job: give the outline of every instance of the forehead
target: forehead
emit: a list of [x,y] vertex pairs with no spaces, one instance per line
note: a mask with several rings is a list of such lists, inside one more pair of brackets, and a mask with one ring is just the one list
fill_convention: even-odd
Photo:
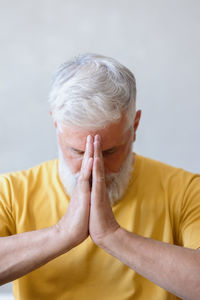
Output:
[[123,116],[117,123],[111,124],[110,124],[104,128],[96,130],[84,129],[83,128],[70,125],[66,126],[62,126],[62,131],[63,132],[59,133],[60,137],[65,144],[70,147],[84,151],[86,142],[86,139],[88,135],[92,135],[93,137],[97,134],[101,135],[102,146],[102,150],[105,150],[121,144],[125,142],[129,131],[126,130],[127,124],[125,117]]

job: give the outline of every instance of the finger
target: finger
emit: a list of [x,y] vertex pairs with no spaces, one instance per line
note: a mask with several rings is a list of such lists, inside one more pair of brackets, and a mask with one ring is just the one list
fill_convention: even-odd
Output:
[[91,135],[88,135],[87,137],[85,151],[83,158],[82,165],[83,169],[85,166],[85,164],[86,166],[90,157],[93,157],[93,139]]
[[95,158],[93,163],[92,180],[92,187],[91,200],[92,198],[91,205],[95,204],[93,203],[99,204],[97,203],[102,203],[103,199],[104,199],[105,185],[104,177],[101,176],[101,165],[100,160],[99,158]]
[[88,164],[86,166],[84,170],[84,178],[87,180],[89,180],[91,176],[93,164],[93,159],[91,156],[88,160]]
[[99,158],[100,162],[100,169],[101,173],[100,176],[104,177],[104,164],[102,152],[101,147],[101,139],[99,135],[96,135],[94,141],[94,159],[97,158]]
[[104,168],[104,164],[101,149],[100,142],[100,138],[99,136],[95,136],[94,147],[94,158],[92,176],[92,191],[95,199],[100,199],[102,196],[104,192],[105,188]]
[[83,193],[88,193],[90,190],[90,185],[91,187],[90,181],[92,172],[93,162],[93,158],[89,158],[88,163],[85,167],[83,171],[82,169],[82,173],[80,173],[78,180],[78,184]]
[[85,151],[83,157],[81,168],[81,172],[84,172],[84,170],[86,167],[88,163],[89,158],[92,157],[93,157],[93,139],[91,135],[88,135],[87,138],[86,142]]
[[92,157],[93,155],[93,137],[90,135],[87,136],[86,145],[86,149],[85,151],[86,157]]
[[92,136],[89,135],[87,138],[86,147],[82,163],[81,167],[80,176],[79,175],[80,180],[88,180],[90,178],[92,170],[93,160],[93,140]]

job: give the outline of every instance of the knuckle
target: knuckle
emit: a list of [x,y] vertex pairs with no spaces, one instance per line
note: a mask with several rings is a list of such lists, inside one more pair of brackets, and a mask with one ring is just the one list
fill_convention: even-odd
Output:
[[86,179],[84,174],[80,174],[79,179],[78,177],[78,182],[79,184],[85,181]]

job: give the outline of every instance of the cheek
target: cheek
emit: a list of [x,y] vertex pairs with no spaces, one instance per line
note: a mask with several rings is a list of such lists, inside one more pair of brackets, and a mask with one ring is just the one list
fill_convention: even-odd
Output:
[[104,158],[104,163],[105,171],[107,174],[111,173],[115,172],[113,173],[119,172],[120,168],[124,161],[125,160],[124,155],[123,153],[119,153],[117,154],[117,153]]
[[79,172],[81,168],[82,161],[82,157],[78,157],[70,152],[71,151],[65,150],[63,149],[61,145],[61,149],[63,154],[64,159],[66,162],[72,173],[75,174]]
[[80,172],[81,168],[82,160],[78,159],[75,159],[69,158],[69,160],[66,159],[67,162],[70,169],[73,174],[75,174],[79,172]]
[[120,171],[120,169],[124,162],[127,157],[131,145],[127,144],[129,145],[124,146],[119,152],[115,153],[112,155],[105,157],[104,158],[104,164],[105,172],[108,174],[113,172],[115,173]]
[[80,158],[76,158],[72,155],[66,155],[65,159],[72,173],[75,174],[79,172],[80,172],[82,161],[82,159]]

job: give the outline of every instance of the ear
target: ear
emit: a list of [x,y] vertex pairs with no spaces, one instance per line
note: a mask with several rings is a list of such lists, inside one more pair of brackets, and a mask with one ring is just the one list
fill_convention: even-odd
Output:
[[[52,122],[54,123],[55,128],[57,128],[57,122],[56,121]],[[52,111],[49,112],[51,117],[52,117]]]
[[134,131],[133,142],[135,142],[136,138],[136,132],[139,125],[140,120],[141,116],[142,110],[138,110],[136,113],[134,123]]

